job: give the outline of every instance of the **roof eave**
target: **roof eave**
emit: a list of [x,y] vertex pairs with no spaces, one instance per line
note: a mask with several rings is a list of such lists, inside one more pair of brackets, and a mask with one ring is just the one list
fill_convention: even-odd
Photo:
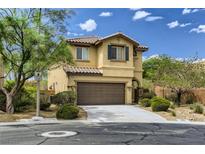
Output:
[[147,47],[145,48],[137,48],[137,51],[145,52],[149,50],[149,48]]

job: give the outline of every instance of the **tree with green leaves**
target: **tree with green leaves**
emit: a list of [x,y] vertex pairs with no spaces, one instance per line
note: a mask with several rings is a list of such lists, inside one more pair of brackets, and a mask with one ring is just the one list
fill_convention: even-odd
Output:
[[150,61],[154,62],[155,66],[157,66],[156,69],[152,70],[152,75],[148,77],[157,85],[170,88],[177,94],[177,104],[180,105],[181,99],[182,94],[183,94],[194,88],[198,88],[203,87],[205,86],[205,67],[204,62],[202,62],[198,61],[198,58],[191,58],[182,60],[178,60],[174,58],[172,58],[168,56],[163,55],[150,60],[149,61],[150,64]]
[[72,63],[72,55],[68,48],[66,41],[63,36],[66,32],[68,23],[67,22],[70,17],[75,13],[68,9],[0,9],[0,54],[2,57],[5,69],[4,76],[0,78],[5,78],[12,72],[15,82],[14,86],[9,90],[4,87],[0,89],[6,96],[6,113],[14,113],[13,97],[20,91],[26,81],[33,77],[36,71],[44,72],[48,68],[53,65],[59,66],[62,64],[68,64]]

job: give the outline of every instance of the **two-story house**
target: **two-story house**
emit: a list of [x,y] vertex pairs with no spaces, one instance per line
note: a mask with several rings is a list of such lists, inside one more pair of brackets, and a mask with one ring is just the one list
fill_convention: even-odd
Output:
[[136,83],[142,84],[142,53],[148,50],[148,48],[139,44],[138,42],[127,36],[122,33],[117,33],[101,38],[94,36],[68,39],[67,41],[69,45],[70,50],[74,58],[75,64],[74,66],[63,66],[59,68],[53,69],[48,70],[48,87],[55,90],[55,93],[65,91],[70,89],[74,89],[77,93],[77,104],[82,105],[93,105],[126,104],[132,104],[134,94],[133,92],[136,87]]

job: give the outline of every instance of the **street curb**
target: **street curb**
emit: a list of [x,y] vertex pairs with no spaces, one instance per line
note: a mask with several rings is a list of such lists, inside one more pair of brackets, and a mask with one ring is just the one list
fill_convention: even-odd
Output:
[[109,121],[105,122],[101,121],[95,121],[97,122],[86,120],[57,120],[51,121],[47,120],[49,121],[37,121],[21,122],[7,122],[1,123],[0,121],[0,127],[3,126],[15,126],[32,125],[45,125],[52,124],[50,125],[55,124],[62,124],[77,123],[94,124],[111,123],[115,124],[116,123],[130,123],[153,124],[169,124],[186,125],[205,125],[205,122],[195,122],[179,121],[174,121],[158,122],[127,122],[129,121],[125,122],[118,122],[120,121],[113,122]]

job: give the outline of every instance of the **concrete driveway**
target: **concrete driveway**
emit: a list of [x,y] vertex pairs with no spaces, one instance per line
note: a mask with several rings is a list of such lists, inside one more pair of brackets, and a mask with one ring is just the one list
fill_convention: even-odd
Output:
[[156,114],[142,109],[136,106],[130,105],[97,105],[93,106],[80,106],[87,112],[88,116],[87,120],[93,122],[166,122],[166,119]]

